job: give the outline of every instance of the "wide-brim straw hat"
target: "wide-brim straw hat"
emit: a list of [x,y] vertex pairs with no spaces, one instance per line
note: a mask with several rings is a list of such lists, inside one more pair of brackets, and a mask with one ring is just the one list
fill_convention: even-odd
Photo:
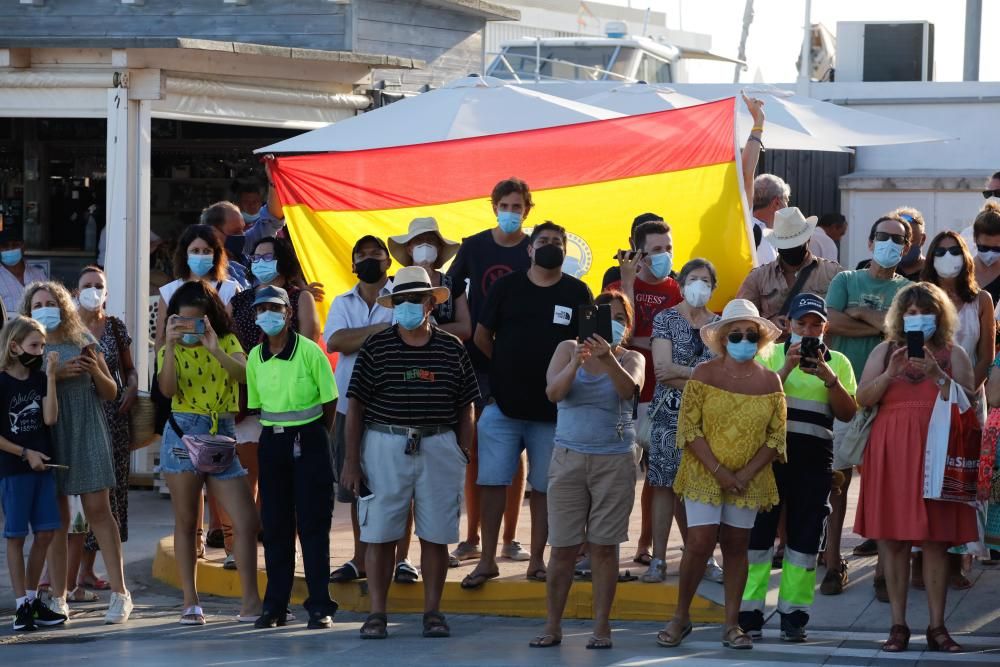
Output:
[[436,304],[440,304],[448,300],[451,291],[446,287],[435,287],[431,284],[428,274],[424,268],[417,266],[411,266],[400,269],[393,278],[393,286],[391,294],[385,295],[378,298],[377,303],[384,307],[391,308],[393,297],[406,294],[431,294]]
[[406,234],[389,237],[389,253],[397,262],[405,266],[412,264],[412,258],[406,246],[411,240],[424,233],[434,233],[438,238],[441,246],[435,263],[438,268],[446,263],[456,255],[460,247],[460,243],[446,238],[440,233],[436,219],[432,217],[420,217],[412,220],[409,224],[409,228]]
[[789,207],[776,211],[774,215],[773,227],[764,231],[764,236],[775,249],[789,249],[802,246],[809,242],[813,234],[818,221],[818,216],[805,217],[797,207]]
[[720,335],[726,325],[741,321],[749,321],[757,324],[760,335],[759,348],[771,343],[781,336],[782,331],[767,319],[760,317],[758,309],[752,302],[744,299],[734,299],[725,306],[720,319],[702,327],[700,333],[703,343],[717,356],[721,356],[725,341],[720,339]]

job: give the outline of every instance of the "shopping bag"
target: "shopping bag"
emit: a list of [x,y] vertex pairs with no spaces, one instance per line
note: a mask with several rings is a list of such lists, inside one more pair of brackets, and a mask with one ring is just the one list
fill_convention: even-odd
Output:
[[1000,487],[997,483],[1000,477],[995,471],[996,463],[997,444],[1000,439],[1000,409],[990,409],[983,431],[978,472],[977,491],[977,500],[981,502],[1000,502]]
[[949,400],[945,401],[938,397],[934,405],[925,448],[924,498],[959,502],[972,503],[976,501],[980,453],[982,442],[982,429],[980,420],[964,391],[953,381],[950,385]]

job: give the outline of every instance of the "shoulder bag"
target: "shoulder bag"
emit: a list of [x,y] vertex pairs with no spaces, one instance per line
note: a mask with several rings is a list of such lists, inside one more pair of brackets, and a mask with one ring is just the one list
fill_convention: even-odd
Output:
[[[878,404],[868,408],[860,408],[855,414],[841,440],[839,451],[841,460],[852,466],[862,464],[864,452],[869,440],[873,423],[878,412]],[[885,355],[883,373],[887,365],[890,357],[894,350],[894,346],[890,343]]]

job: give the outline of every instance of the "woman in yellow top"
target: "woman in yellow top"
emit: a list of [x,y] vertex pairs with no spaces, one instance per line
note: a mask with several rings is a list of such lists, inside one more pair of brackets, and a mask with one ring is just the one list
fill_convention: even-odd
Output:
[[205,474],[196,469],[182,440],[181,435],[213,434],[235,437],[235,415],[238,410],[238,386],[246,380],[246,355],[232,329],[231,320],[214,289],[201,280],[183,283],[173,295],[167,308],[166,344],[159,352],[159,387],[164,395],[171,398],[171,418],[164,430],[160,454],[160,468],[166,479],[175,515],[174,545],[185,603],[180,620],[181,625],[203,625],[206,621],[195,586],[196,534],[204,484],[232,517],[234,530],[234,550],[238,562],[242,591],[242,605],[238,620],[254,622],[260,614],[262,605],[257,588],[257,560],[256,537],[259,530],[259,520],[249,487],[243,478],[246,474],[235,455],[230,466],[221,473]]
[[758,510],[771,508],[779,499],[771,462],[785,454],[786,403],[779,376],[753,359],[780,335],[780,330],[760,315],[753,303],[739,298],[727,304],[720,319],[700,329],[703,342],[717,357],[697,365],[683,392],[677,432],[677,448],[687,448],[674,483],[675,493],[683,499],[688,521],[688,535],[680,568],[678,602],[674,617],[657,636],[659,646],[676,647],[691,631],[689,609],[707,560],[719,543],[724,561],[725,621],[722,644],[731,649],[752,649],[752,640],[737,623],[748,570],[747,557],[750,534]]

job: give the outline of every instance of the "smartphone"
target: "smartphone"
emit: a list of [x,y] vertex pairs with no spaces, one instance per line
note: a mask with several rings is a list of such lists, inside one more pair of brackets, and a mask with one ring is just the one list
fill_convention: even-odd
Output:
[[922,331],[907,331],[905,333],[907,348],[907,356],[911,358],[924,358],[924,336]]
[[801,356],[799,364],[800,368],[817,368],[816,362],[807,359],[819,359],[821,348],[821,340],[816,337],[806,336],[801,339],[800,346],[800,354]]
[[203,319],[199,318],[192,318],[177,316],[176,323],[179,330],[186,333],[201,334],[205,334],[205,324]]
[[369,500],[375,496],[368,487],[363,478],[360,483],[359,487],[358,500]]
[[611,320],[611,309],[610,304],[602,304],[598,305],[584,305],[578,307],[578,333],[580,341],[584,341],[596,334],[600,336],[606,341],[610,343],[612,339]]

